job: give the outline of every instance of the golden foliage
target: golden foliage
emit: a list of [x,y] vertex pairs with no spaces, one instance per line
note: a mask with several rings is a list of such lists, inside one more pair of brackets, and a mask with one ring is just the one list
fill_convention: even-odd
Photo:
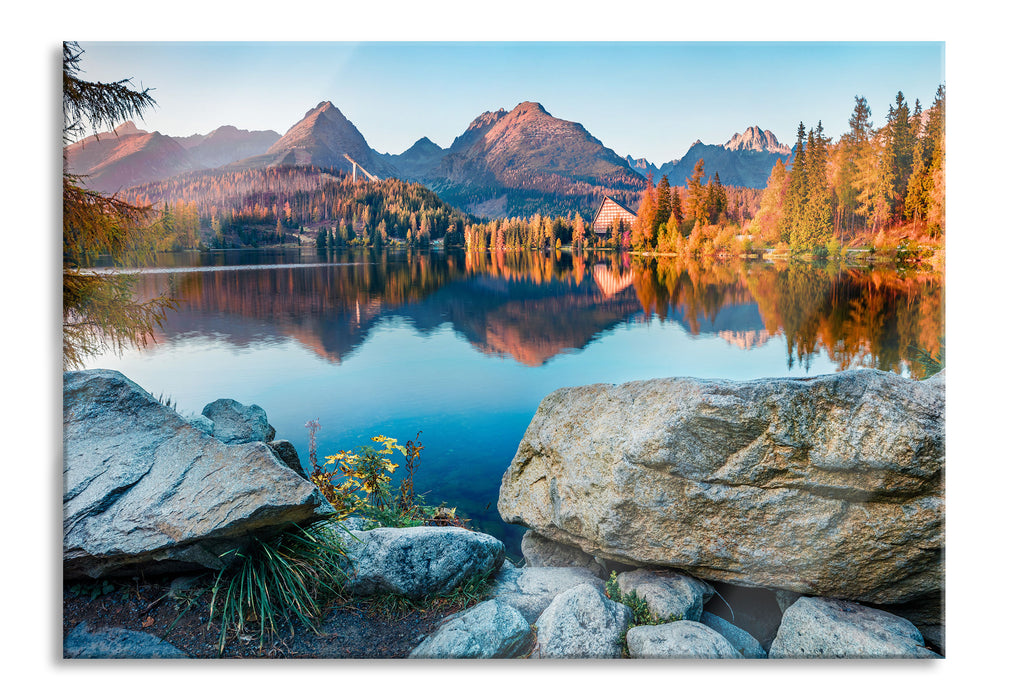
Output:
[[[133,277],[81,269],[81,264],[95,255],[109,254],[116,263],[139,262],[152,252],[148,207],[138,206],[83,187],[79,176],[64,171],[63,181],[63,369],[81,368],[86,357],[109,347],[120,351],[129,345],[144,346],[153,335],[153,327],[160,322],[166,310],[175,304],[164,296],[141,303],[133,298]],[[63,49],[64,142],[82,134],[88,125],[97,132],[101,127],[115,128],[116,122],[139,114],[143,108],[155,104],[147,91],[133,91],[128,80],[111,83],[89,83],[78,78],[81,50],[70,41]]]

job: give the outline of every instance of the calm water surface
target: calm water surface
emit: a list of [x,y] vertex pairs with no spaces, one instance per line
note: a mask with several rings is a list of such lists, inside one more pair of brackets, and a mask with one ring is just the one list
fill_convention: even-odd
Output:
[[424,449],[416,485],[428,504],[455,504],[478,528],[502,538],[515,555],[523,529],[501,523],[495,510],[499,483],[540,400],[557,387],[673,376],[744,379],[772,376],[808,376],[864,366],[920,377],[923,368],[914,360],[918,349],[936,353],[944,330],[944,279],[940,273],[743,262],[716,264],[623,256],[574,257],[569,254],[346,251],[318,257],[313,249],[166,254],[138,275],[138,295],[147,298],[168,292],[181,302],[146,349],[94,357],[87,366],[118,369],[154,395],[171,397],[182,414],[199,414],[205,404],[223,396],[264,407],[280,438],[291,440],[308,464],[307,420],[319,419],[319,456],[366,444],[372,435],[385,434],[404,442],[420,432]]

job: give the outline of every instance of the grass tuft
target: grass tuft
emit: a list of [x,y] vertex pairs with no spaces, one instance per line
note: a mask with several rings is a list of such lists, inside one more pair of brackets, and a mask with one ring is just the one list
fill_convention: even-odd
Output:
[[344,552],[340,538],[325,522],[306,529],[297,526],[269,538],[254,538],[246,545],[221,556],[234,555],[234,560],[218,574],[212,589],[209,621],[220,620],[219,653],[223,653],[229,635],[243,637],[252,622],[257,624],[260,647],[285,624],[292,626],[296,620],[317,633],[316,622],[321,617],[324,603],[340,597],[342,585],[346,581]]
[[433,611],[443,614],[450,614],[468,608],[485,599],[492,585],[493,572],[488,572],[469,579],[447,595],[426,597],[419,599],[409,598],[400,594],[392,593],[379,594],[370,597],[363,603],[370,611],[392,620],[399,619],[413,612],[429,612]]

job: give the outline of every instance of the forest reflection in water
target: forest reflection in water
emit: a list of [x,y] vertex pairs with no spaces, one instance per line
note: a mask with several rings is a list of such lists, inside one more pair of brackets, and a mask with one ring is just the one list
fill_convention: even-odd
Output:
[[625,321],[677,323],[694,336],[712,334],[745,350],[780,336],[786,341],[782,369],[807,366],[822,351],[836,370],[867,367],[922,377],[919,353],[938,354],[944,330],[944,275],[940,272],[789,262],[710,261],[669,257],[647,258],[627,254],[575,255],[557,250],[553,255],[523,251],[425,253],[412,251],[356,252],[347,251],[299,265],[230,267],[223,270],[140,275],[139,296],[148,298],[167,291],[180,300],[180,310],[169,315],[156,340],[167,343],[179,335],[210,334],[239,346],[291,337],[330,361],[339,362],[362,344],[377,321],[394,314],[425,333],[445,322],[482,352],[511,358],[527,366],[539,366],[561,353],[580,350],[606,330]]

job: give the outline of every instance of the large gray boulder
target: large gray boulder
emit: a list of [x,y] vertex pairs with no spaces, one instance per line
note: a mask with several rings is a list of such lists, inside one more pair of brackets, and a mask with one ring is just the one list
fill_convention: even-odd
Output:
[[608,599],[595,585],[581,584],[558,594],[536,621],[537,643],[533,656],[539,658],[620,658],[623,652],[622,643],[623,636],[633,619],[631,608]]
[[530,622],[534,622],[560,593],[586,583],[602,591],[604,582],[590,569],[578,567],[529,567],[517,568],[510,566],[503,567],[498,573],[488,595],[515,608]]
[[221,554],[234,548],[246,535],[271,531],[291,523],[308,523],[327,516],[333,510],[315,486],[290,470],[263,442],[227,445],[204,433],[120,373],[108,369],[64,373],[64,488],[63,511],[64,541],[64,575],[69,578],[87,576],[95,578],[138,571],[153,573],[222,567]]
[[650,612],[655,619],[664,621],[685,620],[696,621],[700,619],[704,605],[714,594],[714,588],[707,583],[674,571],[652,571],[644,569],[637,569],[632,571],[620,573],[616,579],[621,594],[625,596],[633,593],[646,602]]
[[213,423],[213,435],[221,441],[230,444],[236,444],[250,442],[271,442],[275,436],[275,429],[269,424],[265,410],[256,404],[245,405],[233,399],[221,398],[205,406],[201,414]]
[[803,597],[785,610],[778,632],[769,650],[768,658],[939,658],[937,654],[925,648],[922,635],[909,621],[892,614],[843,600]]
[[529,623],[516,609],[497,600],[487,600],[464,612],[450,617],[433,634],[428,637],[409,654],[410,658],[444,659],[457,658],[515,658],[523,655],[530,650],[534,640],[534,633]]
[[346,589],[356,595],[393,593],[412,598],[449,594],[474,577],[489,575],[499,567],[504,557],[504,543],[489,535],[454,527],[379,528],[354,532],[342,538],[351,569]]
[[685,620],[656,625],[643,625],[630,628],[627,632],[626,639],[629,657],[636,658],[667,659],[677,658],[720,659],[736,659],[744,657],[722,635],[707,626],[695,621]]
[[745,382],[669,378],[614,385],[601,384],[557,390],[543,399],[502,481],[498,506],[504,521],[525,525],[547,538],[611,560],[681,569],[702,579],[882,603],[906,602],[942,590],[944,578],[944,378],[920,382],[872,369],[801,379],[765,379]]

